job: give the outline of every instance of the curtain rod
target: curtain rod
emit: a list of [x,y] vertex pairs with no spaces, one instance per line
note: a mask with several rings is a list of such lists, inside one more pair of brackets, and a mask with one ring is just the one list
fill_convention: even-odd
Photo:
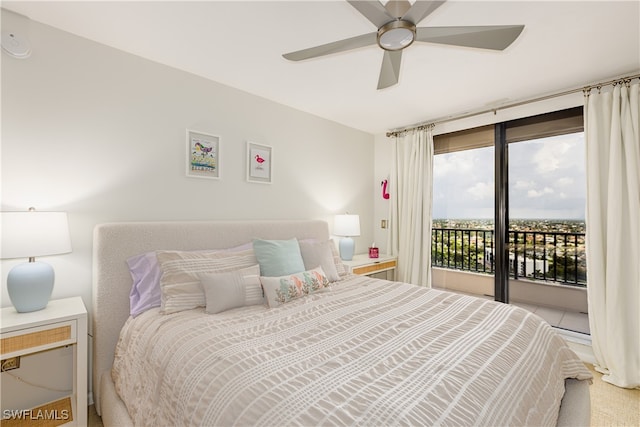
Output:
[[640,78],[640,74],[637,74],[629,76],[615,79],[608,81],[589,85],[579,88],[569,90],[509,104],[502,106],[464,114],[456,116],[452,116],[444,117],[421,124],[398,130],[390,131],[386,133],[386,137],[395,137],[407,132],[416,130],[420,130],[435,126],[436,124],[440,124],[472,117],[492,112],[495,114],[498,110],[502,110],[542,101],[580,92],[587,94],[594,88],[600,89],[604,86],[614,85],[630,81],[634,79]]

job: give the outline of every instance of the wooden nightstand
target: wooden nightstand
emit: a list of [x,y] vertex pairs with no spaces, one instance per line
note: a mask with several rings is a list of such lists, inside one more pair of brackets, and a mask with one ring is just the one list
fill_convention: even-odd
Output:
[[378,258],[369,258],[367,254],[359,254],[354,256],[351,261],[342,261],[344,265],[348,268],[350,273],[361,275],[368,275],[389,280],[395,280],[395,270],[397,263],[397,257],[388,255],[381,254]]
[[86,426],[88,409],[87,402],[88,389],[87,384],[87,311],[80,296],[50,301],[45,309],[28,313],[17,313],[13,307],[1,308],[0,345],[1,360],[19,356],[24,356],[46,350],[73,345],[73,390],[71,396],[30,409],[19,408],[8,410],[4,408],[2,416],[2,425],[29,425],[33,422],[40,426],[62,425],[66,419],[69,425]]

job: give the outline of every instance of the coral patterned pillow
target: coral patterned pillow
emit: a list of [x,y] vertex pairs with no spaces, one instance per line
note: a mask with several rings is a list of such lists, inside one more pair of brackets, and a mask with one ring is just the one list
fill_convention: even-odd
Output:
[[321,267],[291,275],[276,277],[267,277],[261,276],[260,279],[270,308],[273,308],[298,298],[312,294],[329,288],[330,283]]

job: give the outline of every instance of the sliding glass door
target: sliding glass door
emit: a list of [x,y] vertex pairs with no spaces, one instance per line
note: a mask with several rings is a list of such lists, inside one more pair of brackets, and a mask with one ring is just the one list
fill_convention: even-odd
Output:
[[433,286],[493,298],[499,301],[516,304],[541,316],[554,326],[589,334],[586,298],[586,266],[584,248],[585,164],[582,125],[582,112],[580,108],[495,125],[478,132],[466,131],[462,142],[453,134],[435,140],[432,254]]
[[584,132],[577,132],[548,137],[532,139],[509,144],[508,172],[509,176],[509,211],[508,233],[509,289],[510,301],[541,316],[553,326],[585,334],[589,333],[586,293],[585,214],[585,202],[586,182]]

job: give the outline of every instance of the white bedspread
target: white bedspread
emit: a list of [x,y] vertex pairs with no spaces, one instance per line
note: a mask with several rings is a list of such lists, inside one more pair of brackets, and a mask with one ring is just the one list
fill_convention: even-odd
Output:
[[128,321],[120,334],[112,375],[118,392],[136,425],[160,426],[165,425],[256,425],[273,426],[296,425],[401,425],[494,426],[555,425],[566,378],[590,379],[589,371],[548,324],[524,309],[481,299],[355,275],[333,286],[331,290],[272,309],[256,305],[209,316],[201,309],[161,316],[156,308]]

